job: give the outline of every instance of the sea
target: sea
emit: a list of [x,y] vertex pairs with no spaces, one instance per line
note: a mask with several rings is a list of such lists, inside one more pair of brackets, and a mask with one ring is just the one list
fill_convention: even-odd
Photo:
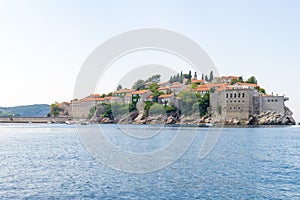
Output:
[[[157,126],[153,125],[118,125],[114,124],[100,125],[31,124],[0,124],[0,199],[300,199],[300,126],[241,128],[218,128],[218,132],[212,127]],[[89,134],[92,130],[96,130],[94,134]],[[210,134],[215,134],[209,141]]]

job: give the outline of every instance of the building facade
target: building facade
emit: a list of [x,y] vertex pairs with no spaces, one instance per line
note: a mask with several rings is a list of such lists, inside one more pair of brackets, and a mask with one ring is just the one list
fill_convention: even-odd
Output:
[[267,111],[276,112],[282,115],[284,112],[284,101],[289,99],[283,96],[265,95],[262,94],[252,87],[244,85],[230,85],[232,86],[227,86],[210,94],[210,112],[213,117],[221,117],[225,120],[247,120],[255,114],[258,115],[264,112],[269,112]]

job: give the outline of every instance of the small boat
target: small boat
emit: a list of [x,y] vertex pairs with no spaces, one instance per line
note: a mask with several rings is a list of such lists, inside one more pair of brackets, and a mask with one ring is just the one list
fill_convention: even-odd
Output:
[[90,123],[88,122],[81,122],[81,125],[88,125]]
[[198,127],[213,127],[214,125],[210,123],[202,123],[204,124],[199,124]]
[[65,121],[66,124],[71,125],[75,124],[75,122],[73,121]]

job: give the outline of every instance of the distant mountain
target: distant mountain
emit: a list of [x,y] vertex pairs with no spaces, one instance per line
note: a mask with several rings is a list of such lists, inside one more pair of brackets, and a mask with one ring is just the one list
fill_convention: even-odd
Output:
[[20,106],[12,107],[0,107],[0,116],[10,116],[8,115],[27,117],[43,117],[47,115],[50,111],[50,105],[44,104],[35,104],[33,105]]

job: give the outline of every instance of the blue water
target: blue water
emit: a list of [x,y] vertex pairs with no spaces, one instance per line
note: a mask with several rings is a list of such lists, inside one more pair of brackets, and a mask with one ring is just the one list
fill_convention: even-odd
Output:
[[[199,129],[196,138],[188,150],[174,163],[160,170],[143,174],[128,173],[112,169],[104,165],[92,156],[81,143],[75,127],[65,125],[1,124],[0,132],[0,199],[128,199],[300,199],[300,127],[264,128],[225,128],[211,153],[204,159],[198,158],[199,149],[207,132],[205,128]],[[176,128],[172,127],[165,127],[154,139],[147,141],[149,148],[158,148],[167,144]],[[126,141],[124,147],[132,146],[138,152],[140,148],[143,153],[148,145],[144,142],[131,144]],[[104,129],[114,130],[118,133],[118,127],[114,125],[102,125]],[[121,135],[112,133],[111,140],[116,142]],[[187,128],[184,130],[187,134],[195,128]]]

